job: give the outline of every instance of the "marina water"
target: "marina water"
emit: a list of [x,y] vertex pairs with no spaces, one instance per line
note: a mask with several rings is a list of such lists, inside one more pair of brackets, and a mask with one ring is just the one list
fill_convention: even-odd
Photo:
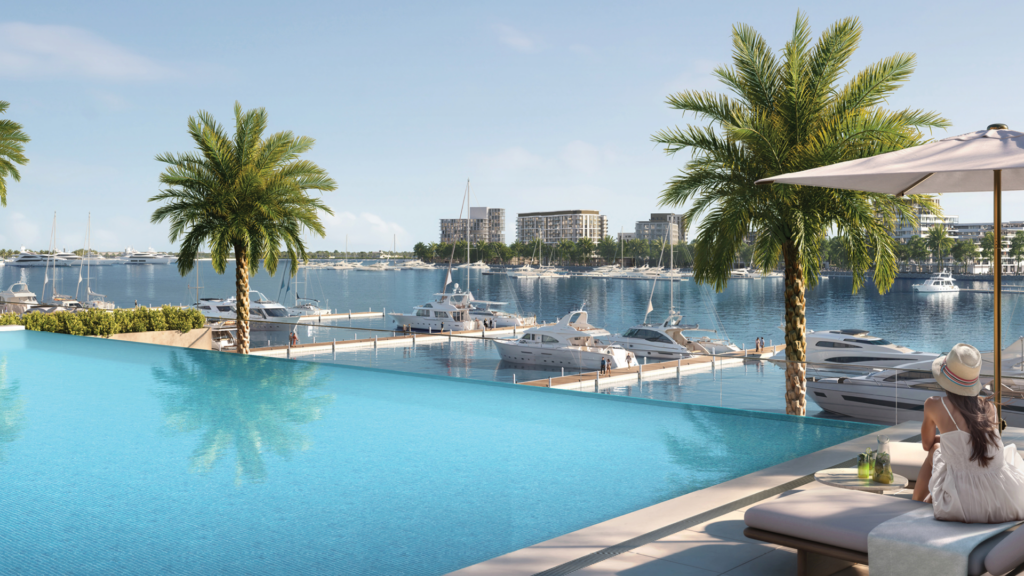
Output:
[[[944,352],[960,341],[985,350],[992,349],[992,294],[963,292],[958,294],[915,294],[911,285],[921,280],[897,280],[891,291],[881,296],[870,282],[856,294],[852,293],[852,278],[834,275],[807,291],[807,325],[810,330],[856,328],[920,351]],[[643,320],[652,288],[651,280],[624,280],[582,277],[514,279],[501,275],[484,275],[479,271],[453,270],[453,280],[465,288],[467,283],[477,299],[507,302],[506,310],[537,315],[538,321],[549,322],[585,304],[592,324],[617,333]],[[251,287],[289,306],[297,295],[319,300],[322,306],[340,311],[411,311],[413,306],[428,302],[444,287],[444,269],[389,272],[340,271],[329,269],[302,269],[289,288],[281,270],[273,277],[262,271],[251,280]],[[674,304],[687,324],[697,324],[750,349],[758,336],[768,343],[783,343],[783,279],[733,279],[721,294],[691,281],[674,283]],[[302,359],[506,382],[547,378],[560,372],[503,363],[491,343],[454,339],[452,343],[374,349],[366,348],[330,354],[304,355]],[[761,363],[681,375],[607,389],[607,393],[749,409],[783,411],[784,385],[781,368]],[[194,303],[196,295],[196,274],[181,277],[174,265],[117,266],[92,268],[92,288],[120,307]],[[392,327],[390,320],[378,319],[337,319],[299,329],[300,342],[364,339]],[[228,297],[234,294],[233,262],[224,275],[214,274],[210,261],[198,262],[200,297]],[[1024,334],[1024,294],[1006,294],[1003,303],[1003,343],[1008,343]],[[43,287],[44,269],[0,267],[0,285],[5,287],[23,279],[38,296]],[[650,323],[661,321],[669,309],[670,285],[666,280],[656,282]],[[67,267],[56,271],[57,292],[74,295],[80,271]],[[253,347],[286,344],[286,332],[256,332],[252,336]],[[960,282],[961,288],[987,288],[990,284]]]

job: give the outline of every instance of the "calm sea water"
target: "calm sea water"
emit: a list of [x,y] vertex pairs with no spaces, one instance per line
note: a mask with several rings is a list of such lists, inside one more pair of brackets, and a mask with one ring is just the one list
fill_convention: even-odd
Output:
[[[777,343],[783,340],[783,281],[779,279],[733,280],[722,294],[690,281],[678,283],[601,279],[579,277],[525,280],[456,269],[452,276],[464,288],[468,285],[478,299],[508,302],[507,310],[536,314],[541,321],[550,321],[586,303],[591,323],[617,333],[642,320],[653,288],[653,322],[662,318],[672,299],[687,321],[716,331],[740,345],[751,347],[756,337]],[[851,278],[834,276],[808,291],[808,329],[858,328],[921,351],[943,352],[962,341],[984,350],[992,349],[992,294],[973,293],[923,295],[914,293],[911,286],[920,280],[898,280],[890,292],[880,296],[872,284],[853,295]],[[302,270],[288,297],[282,288],[282,272],[274,277],[262,272],[252,279],[252,287],[287,304],[296,293],[320,300],[324,306],[343,311],[406,311],[429,300],[443,287],[444,270],[375,273],[354,271]],[[456,341],[452,343],[375,350],[367,349],[330,355],[305,356],[309,360],[508,382],[549,377],[553,372],[502,363],[492,344]],[[737,367],[613,389],[608,393],[765,410],[782,410],[783,373],[774,365]],[[92,269],[92,288],[120,306],[190,303],[195,300],[196,276],[181,277],[174,266],[111,266]],[[331,327],[303,327],[301,341],[346,340],[371,334],[360,329],[387,329],[389,325],[381,319],[331,321]],[[234,294],[232,267],[223,275],[214,274],[210,262],[199,263],[199,282],[202,297],[226,297]],[[1003,296],[1003,343],[1024,335],[1024,303],[1020,294]],[[0,267],[0,286],[24,279],[37,294],[42,288],[44,270]],[[60,270],[57,281],[58,292],[75,294],[78,270]],[[258,332],[252,336],[255,346],[285,343],[285,334]],[[987,287],[982,282],[961,287]]]

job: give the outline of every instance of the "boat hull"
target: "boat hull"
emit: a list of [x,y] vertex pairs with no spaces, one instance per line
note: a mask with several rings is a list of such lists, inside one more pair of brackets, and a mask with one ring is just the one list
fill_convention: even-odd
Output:
[[639,357],[670,360],[687,358],[693,356],[685,347],[675,344],[671,344],[652,342],[643,339],[612,336],[601,338],[597,341],[603,345],[614,345],[619,346]]
[[439,332],[473,330],[481,328],[480,324],[477,320],[461,321],[456,321],[449,319],[444,319],[418,316],[411,314],[391,313],[390,316],[394,328],[401,329],[407,328],[411,331],[441,333]]
[[516,341],[504,341],[496,340],[494,343],[503,361],[518,364],[552,367],[557,368],[561,367],[586,370],[600,370],[602,358],[609,362],[612,369],[627,367],[627,361],[626,350],[618,349],[609,351],[589,350],[583,350],[576,347],[557,348],[523,345]]

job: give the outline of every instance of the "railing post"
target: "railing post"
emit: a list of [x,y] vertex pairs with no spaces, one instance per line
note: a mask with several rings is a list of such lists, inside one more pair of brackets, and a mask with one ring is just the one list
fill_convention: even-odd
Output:
[[451,344],[452,340],[452,331],[450,328],[449,333],[448,343]]
[[414,332],[412,332],[412,343],[414,347],[416,344],[416,333]]
[[638,365],[638,373],[637,371],[638,377],[638,382],[642,383],[643,375],[643,365]]
[[595,379],[595,392],[599,392],[600,372],[598,372]]
[[681,358],[679,359],[677,359],[677,379],[681,374]]
[[291,350],[292,348],[290,342],[286,351],[286,359],[291,359]]
[[376,349],[378,345],[378,336],[376,335],[374,335],[374,349]]
[[336,340],[333,340],[332,343],[332,354],[334,357],[335,360],[336,358]]
[[550,388],[552,387],[552,379],[550,376],[548,379],[547,387]]
[[516,381],[516,376],[514,372],[513,377],[513,382],[514,384],[518,383]]

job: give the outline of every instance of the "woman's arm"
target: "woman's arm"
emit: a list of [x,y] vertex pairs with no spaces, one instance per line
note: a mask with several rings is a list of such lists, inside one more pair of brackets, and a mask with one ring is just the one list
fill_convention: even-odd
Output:
[[932,414],[936,408],[937,401],[935,397],[931,397],[926,400],[924,406],[924,415],[921,430],[921,440],[922,446],[925,451],[930,451],[934,445],[939,442],[939,437],[936,433],[936,422]]

